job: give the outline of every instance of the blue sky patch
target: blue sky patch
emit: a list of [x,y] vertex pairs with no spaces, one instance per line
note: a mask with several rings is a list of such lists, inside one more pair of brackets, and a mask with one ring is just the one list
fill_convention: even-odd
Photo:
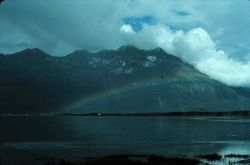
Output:
[[188,31],[189,30],[197,27],[197,25],[191,24],[166,24],[166,26],[168,26],[171,30],[176,31],[183,30],[184,31]]
[[208,29],[210,28],[205,24],[199,23],[187,23],[189,24],[185,23],[178,23],[168,22],[170,23],[165,23],[165,25],[169,27],[171,30],[176,31],[182,30],[182,31],[186,32],[192,29],[200,27],[207,30]]
[[131,17],[127,17],[123,19],[123,21],[126,25],[127,24],[131,25],[134,31],[137,32],[142,30],[143,23],[144,24],[146,24],[153,25],[157,23],[157,19],[151,16],[136,17],[132,16]]

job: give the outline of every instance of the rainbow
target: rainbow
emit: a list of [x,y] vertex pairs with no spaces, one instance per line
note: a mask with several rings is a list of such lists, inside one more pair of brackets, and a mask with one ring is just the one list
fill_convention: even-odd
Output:
[[146,79],[144,79],[134,82],[126,84],[126,85],[115,88],[112,88],[105,90],[99,92],[86,97],[86,96],[79,98],[75,100],[68,105],[65,106],[62,110],[62,112],[70,112],[75,109],[78,109],[84,105],[92,102],[95,101],[101,100],[109,97],[112,96],[125,92],[148,86],[153,86],[161,84],[168,82],[170,82],[170,80],[174,80],[175,79],[164,78],[160,75],[157,75],[157,76]]

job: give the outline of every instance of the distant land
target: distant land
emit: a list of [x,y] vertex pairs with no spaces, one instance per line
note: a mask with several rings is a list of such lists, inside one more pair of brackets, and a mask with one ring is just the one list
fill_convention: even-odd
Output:
[[61,57],[51,56],[39,49],[28,49],[12,54],[0,54],[0,114],[23,114],[28,113],[33,114],[48,113],[71,114],[86,114],[93,113],[111,114],[115,113],[120,114],[148,114],[152,113],[157,114],[171,113],[200,112],[210,112],[214,113],[238,111],[242,113],[250,109],[250,88],[232,87],[212,79],[206,75],[200,72],[190,65],[185,63],[180,59],[167,53],[160,48],[156,48],[151,50],[142,50],[130,45],[125,45],[116,50],[104,50],[94,53],[82,50],[78,50],[68,55]]
[[142,113],[144,112],[138,113],[70,113],[56,114],[54,115],[63,116],[210,116],[214,117],[229,116],[227,117],[236,116],[250,116],[250,111],[236,111],[212,112],[203,112],[199,111],[201,112],[148,112]]

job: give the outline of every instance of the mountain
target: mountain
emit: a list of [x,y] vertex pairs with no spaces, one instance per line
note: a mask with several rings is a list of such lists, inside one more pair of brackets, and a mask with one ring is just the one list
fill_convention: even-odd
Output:
[[207,111],[221,111],[244,110],[250,109],[250,89],[246,88],[239,88],[231,87],[210,78],[193,67],[185,63],[180,59],[165,52],[161,48],[157,48],[150,50],[142,50],[130,45],[120,47],[118,50],[105,50],[94,53],[82,50],[78,50],[64,57],[57,57],[51,56],[38,49],[27,49],[17,53],[6,55],[0,55],[0,113],[35,113],[58,112],[146,112]]

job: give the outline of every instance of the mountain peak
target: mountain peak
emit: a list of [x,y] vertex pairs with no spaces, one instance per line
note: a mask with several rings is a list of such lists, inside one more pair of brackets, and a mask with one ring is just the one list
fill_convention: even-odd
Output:
[[[117,50],[120,51],[128,51],[133,50],[131,51],[135,50],[133,51],[144,50],[142,49],[141,49],[133,45],[123,45]],[[152,52],[162,53],[166,53],[161,47],[157,47],[153,49],[148,50]]]
[[79,56],[84,55],[88,54],[86,55],[90,54],[90,52],[82,49],[80,50],[76,50],[71,53],[68,55],[65,56],[78,56],[81,55]]
[[47,54],[45,52],[38,48],[28,48],[26,49],[22,52],[27,52],[35,54],[40,54],[38,53],[42,54],[40,53]]
[[165,52],[162,48],[158,47],[155,48],[150,50],[150,51],[157,52]]
[[24,50],[13,54],[13,55],[22,56],[34,56],[41,57],[45,57],[49,56],[49,55],[40,49],[38,48],[26,48],[28,49],[24,49]]
[[140,50],[138,48],[132,45],[122,45],[118,50],[122,51],[125,50]]

